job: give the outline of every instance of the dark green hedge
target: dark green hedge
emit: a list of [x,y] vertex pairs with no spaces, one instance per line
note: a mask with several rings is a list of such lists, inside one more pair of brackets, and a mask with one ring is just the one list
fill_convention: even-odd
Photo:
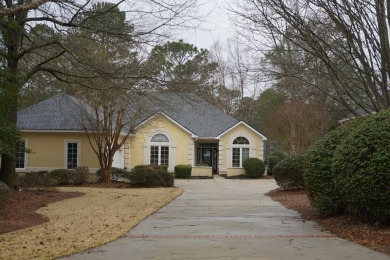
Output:
[[242,165],[245,170],[245,174],[250,178],[259,178],[263,176],[265,169],[265,165],[262,160],[261,160],[257,158],[247,158],[243,161]]
[[335,188],[332,169],[332,162],[336,149],[341,142],[364,122],[365,118],[360,118],[342,125],[327,134],[321,138],[313,145],[309,149],[306,154],[306,162],[304,176],[306,187],[311,204],[316,207],[321,215],[326,216],[343,212],[345,208],[345,206],[340,196],[339,191]]
[[132,187],[145,187],[149,188],[156,187],[172,187],[174,184],[174,177],[172,173],[167,172],[167,167],[156,166],[144,165],[140,165],[134,167],[132,171],[126,176],[129,180]]
[[274,166],[273,171],[273,175],[277,184],[281,187],[285,189],[291,189],[304,188],[305,185],[303,177],[304,165],[305,160],[304,156],[291,156],[281,161]]
[[334,156],[333,167],[333,172],[335,189],[339,191],[348,212],[357,216],[362,220],[386,224],[390,224],[390,119],[390,110],[385,110],[368,118],[338,146]]
[[175,177],[178,178],[182,178],[187,179],[191,177],[192,170],[192,166],[188,165],[177,165],[174,167]]

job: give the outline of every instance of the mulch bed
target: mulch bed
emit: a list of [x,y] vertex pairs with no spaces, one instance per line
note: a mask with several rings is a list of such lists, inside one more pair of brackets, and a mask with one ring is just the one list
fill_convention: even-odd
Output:
[[321,227],[338,236],[339,237],[346,239],[383,253],[390,255],[390,227],[380,227],[364,223],[361,222],[354,217],[346,214],[337,216],[328,217],[324,218],[318,215],[315,208],[311,206],[305,190],[281,190],[277,189],[268,193],[268,196],[284,205],[286,207],[295,210],[300,213],[303,219],[317,222]]
[[49,220],[45,217],[35,212],[40,208],[44,207],[48,204],[70,198],[81,196],[84,193],[74,192],[65,192],[43,191],[22,191],[12,190],[5,195],[1,200],[0,213],[0,234],[22,229],[41,224]]

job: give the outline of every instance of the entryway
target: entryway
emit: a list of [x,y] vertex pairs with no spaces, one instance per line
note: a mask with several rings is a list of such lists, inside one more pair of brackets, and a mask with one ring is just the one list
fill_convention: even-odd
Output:
[[200,143],[196,144],[196,165],[199,166],[206,166],[212,167],[213,174],[217,174],[218,172],[218,143]]

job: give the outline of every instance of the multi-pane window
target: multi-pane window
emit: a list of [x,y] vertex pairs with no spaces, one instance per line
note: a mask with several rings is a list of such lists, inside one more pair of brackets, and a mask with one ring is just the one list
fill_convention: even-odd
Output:
[[153,165],[158,165],[159,163],[159,146],[151,146],[150,155],[150,164]]
[[241,137],[237,137],[233,142],[233,144],[243,144],[248,145],[250,144],[248,139],[244,137],[240,136]]
[[24,169],[25,167],[26,152],[25,154],[26,147],[25,149],[26,143],[23,141],[20,146],[21,147],[18,147],[16,154],[16,168],[19,169]]
[[250,144],[248,139],[244,137],[240,136],[241,137],[237,137],[233,142],[232,157],[232,167],[242,167],[242,162],[247,158],[249,158],[249,147],[248,147]]
[[151,142],[169,142],[169,139],[163,134],[157,134],[153,136],[151,140]]
[[153,165],[168,165],[169,163],[169,146],[166,144],[169,143],[169,139],[163,134],[157,134],[152,137],[151,142],[153,144],[150,148],[150,164]]
[[67,142],[66,151],[67,169],[73,169],[78,167],[78,146],[79,146],[78,142]]

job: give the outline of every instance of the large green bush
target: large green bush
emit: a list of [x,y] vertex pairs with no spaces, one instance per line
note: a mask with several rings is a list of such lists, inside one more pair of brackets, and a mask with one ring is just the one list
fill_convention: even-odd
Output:
[[321,138],[313,145],[309,149],[306,154],[306,161],[304,173],[305,184],[311,204],[316,207],[321,215],[326,216],[343,212],[345,208],[338,190],[336,190],[334,183],[332,169],[332,162],[334,154],[338,145],[364,121],[364,118],[360,118],[342,125],[327,134]]
[[250,178],[259,178],[263,176],[265,169],[265,165],[262,160],[261,160],[257,158],[247,158],[243,161],[242,165],[245,170],[245,174]]
[[192,167],[193,166],[187,165],[177,165],[174,167],[175,177],[178,178],[182,178],[187,179],[191,177]]
[[304,188],[304,181],[303,177],[304,165],[304,156],[291,156],[281,161],[273,167],[273,175],[278,186],[279,186],[285,189],[291,189]]
[[172,173],[167,172],[165,167],[160,167],[144,165],[140,165],[134,167],[130,174],[126,175],[130,182],[130,185],[134,187],[172,187],[174,184],[174,178]]
[[390,137],[390,110],[385,110],[368,118],[338,146],[334,156],[333,167],[333,172],[335,187],[339,192],[346,206],[348,212],[357,216],[363,220],[385,224],[390,224]]
[[[115,182],[118,181],[119,178],[127,178],[127,175],[130,173],[127,170],[115,167],[112,167],[111,170],[111,181]],[[99,168],[96,172],[96,174],[99,178],[99,182],[102,182],[103,178],[102,177],[102,170],[100,169]]]

